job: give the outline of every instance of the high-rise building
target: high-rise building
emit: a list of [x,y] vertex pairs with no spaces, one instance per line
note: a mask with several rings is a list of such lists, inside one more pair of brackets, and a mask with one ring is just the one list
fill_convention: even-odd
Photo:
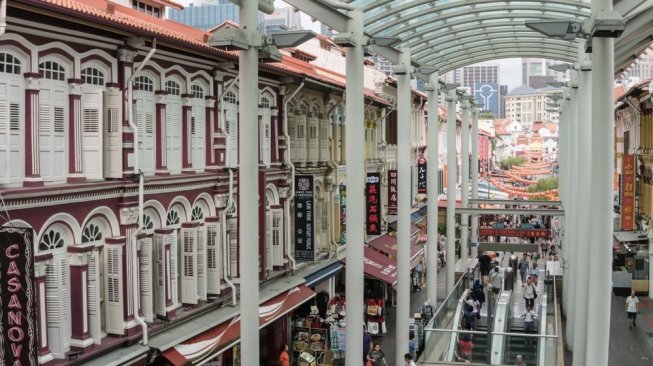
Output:
[[560,62],[554,60],[537,58],[522,58],[522,84],[535,88],[540,88],[547,85],[542,86],[542,81],[547,78],[537,78],[535,77],[551,76],[555,77],[551,81],[560,81],[569,79],[569,72],[558,72],[550,69],[549,66],[553,65]]
[[499,65],[494,63],[482,63],[461,68],[445,73],[442,77],[443,81],[450,83],[459,83],[461,87],[468,88],[473,91],[475,86],[478,83],[490,84],[499,82]]
[[302,29],[300,14],[290,7],[283,8],[275,8],[275,11],[271,14],[264,15],[264,32],[268,34],[285,30],[295,30]]
[[[169,19],[188,25],[192,27],[204,30],[208,30],[222,23],[227,20],[229,20],[239,23],[239,6],[227,0],[199,0],[193,2],[182,10],[169,9],[168,14]],[[264,29],[264,20],[263,13],[259,12],[259,29]]]
[[560,93],[561,89],[548,86],[548,87],[537,90],[526,85],[523,85],[510,91],[505,98],[505,118],[519,122],[525,130],[530,130],[531,126],[534,121],[542,121],[546,123],[551,122],[556,123],[560,120],[557,112],[548,112],[546,106],[547,102],[547,96],[556,93]]
[[499,87],[500,93],[499,114],[498,118],[504,119],[505,117],[506,106],[505,102],[505,98],[508,93],[508,86],[506,85],[500,85]]

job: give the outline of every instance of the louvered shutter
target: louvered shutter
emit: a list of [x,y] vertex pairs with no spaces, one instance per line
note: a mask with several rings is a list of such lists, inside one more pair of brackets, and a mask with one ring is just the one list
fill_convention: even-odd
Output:
[[282,225],[282,219],[283,211],[279,209],[274,209],[276,210],[272,210],[272,235],[273,257],[273,266],[283,266],[283,247],[282,232],[283,234]]
[[182,133],[181,112],[182,114],[181,100],[177,97],[169,96],[169,101],[166,107],[165,117],[166,129],[166,157],[167,167],[170,172],[178,174],[181,173],[181,137]]
[[108,178],[122,178],[122,121],[121,119],[122,113],[121,93],[119,89],[107,91],[104,95],[104,136],[104,175]]
[[181,302],[185,304],[197,304],[197,244],[196,240],[197,230],[194,228],[181,228],[181,250]]
[[165,236],[161,234],[154,234],[154,264],[155,268],[154,273],[154,311],[157,315],[164,316],[166,315],[166,276],[165,245]]
[[267,209],[265,215],[266,219],[265,226],[265,266],[266,270],[273,270],[273,232],[272,227],[273,217],[271,210]]
[[228,237],[229,243],[228,255],[229,271],[231,277],[238,277],[238,243],[237,220],[235,219],[229,219],[228,228],[229,226],[229,233]]
[[203,223],[197,229],[197,238],[196,236],[197,244],[196,260],[197,266],[196,272],[197,278],[197,295],[200,300],[207,300],[207,257],[206,238],[207,232]]
[[99,308],[100,306],[100,297],[98,291],[100,290],[99,281],[98,262],[99,258],[98,257],[99,253],[97,250],[93,250],[88,259],[88,302],[89,324],[90,332],[95,344],[100,344],[101,340],[101,318],[100,320],[101,313]]
[[155,152],[154,148],[155,144],[154,127],[155,105],[154,100],[154,95],[151,93],[140,91],[135,94],[136,101],[135,110],[135,118],[139,132],[139,144],[140,148],[139,155],[139,168],[145,173],[154,173],[155,167]]
[[269,108],[261,108],[261,121],[259,135],[260,133],[260,155],[261,161],[264,165],[269,166],[271,162],[271,116]]
[[226,123],[228,136],[229,148],[229,159],[228,164],[231,168],[237,166],[238,162],[238,120],[237,105],[230,103],[226,104]]
[[66,322],[69,322],[68,295],[68,289],[64,287],[68,283],[63,277],[68,273],[63,271],[67,263],[64,252],[54,256],[51,263],[46,267],[46,303],[47,321],[48,341],[50,349],[55,356],[63,357],[63,354],[67,351],[66,344],[69,344],[69,339]]
[[20,86],[18,80],[12,80],[12,77],[3,77],[0,81],[0,183],[13,183],[21,181],[23,173],[23,164],[22,147],[24,143],[22,136],[22,125],[23,115],[21,106],[22,98],[24,98],[24,92]]
[[221,241],[220,231],[220,227],[218,223],[206,223],[206,245],[207,271],[206,269],[207,277],[207,290],[208,294],[213,294],[215,295],[220,294],[220,283],[222,263],[221,260],[221,249],[220,245]]
[[141,250],[139,271],[140,279],[141,307],[142,313],[146,321],[152,322],[154,316],[153,301],[152,264],[153,260],[152,239],[153,238],[146,238],[140,239],[140,246]]
[[192,165],[195,170],[199,171],[203,171],[205,166],[205,144],[206,122],[207,124],[206,117],[205,104],[203,100],[199,99],[193,103],[192,110]]
[[319,162],[327,162],[329,159],[329,139],[328,141],[329,133],[329,121],[326,119],[320,119],[319,142],[319,146],[320,150],[319,155]]
[[297,116],[297,153],[296,157],[298,162],[302,164],[306,164],[307,154],[307,138],[306,134],[307,122],[307,118],[305,114],[301,114]]
[[172,233],[166,235],[166,245],[169,249],[170,255],[169,262],[166,266],[166,275],[169,279],[169,289],[171,296],[174,308],[178,307],[180,306],[179,299],[179,295],[178,278],[179,274],[178,267],[178,253],[177,232],[176,230]]
[[123,273],[122,264],[122,247],[114,245],[107,245],[105,256],[105,283],[106,332],[110,334],[124,335],[123,318],[123,308],[122,301],[123,297],[122,280]]
[[82,153],[83,171],[86,178],[95,180],[103,178],[103,150],[102,123],[103,105],[102,107],[103,98],[101,90],[86,91],[82,96]]
[[294,114],[288,114],[287,119],[287,125],[288,131],[287,131],[290,141],[286,141],[286,145],[288,150],[290,150],[285,153],[289,153],[290,159],[294,161],[297,159],[297,139],[296,135],[297,131],[297,120]]
[[307,138],[308,155],[307,160],[311,163],[317,163],[319,159],[319,153],[318,130],[318,117],[316,113],[312,113],[308,119],[308,140]]

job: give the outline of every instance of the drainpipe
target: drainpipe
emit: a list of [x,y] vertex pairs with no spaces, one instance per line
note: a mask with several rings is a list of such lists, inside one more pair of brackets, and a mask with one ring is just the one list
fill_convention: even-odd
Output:
[[[334,154],[330,154],[329,165],[332,170],[333,168],[334,174],[335,190],[339,190],[338,175],[338,165],[333,158]],[[333,232],[331,232],[331,237],[330,239],[331,245],[334,249],[333,254],[337,253],[340,242],[336,240]],[[343,102],[345,98],[345,93],[343,93],[341,101],[340,101],[333,106],[329,110],[326,115],[328,116],[332,114],[334,110],[340,106]],[[329,222],[332,223],[335,221],[335,216],[333,210],[333,194],[330,194],[331,205],[329,211],[331,217]],[[329,146],[333,147],[333,135],[328,138],[329,142]],[[329,260],[333,257],[330,251]]]
[[222,248],[224,255],[223,254],[224,261],[226,258],[226,263],[223,263],[223,277],[225,281],[232,291],[232,306],[236,306],[238,303],[238,299],[235,285],[231,280],[230,282],[229,275],[227,269],[228,258],[229,248],[229,244],[227,238],[227,223],[226,218],[228,214],[232,213],[235,209],[235,204],[233,198],[233,170],[229,168],[229,193],[227,206],[222,213],[220,218],[221,222],[222,230]]
[[[132,286],[134,302],[134,318],[142,329],[142,341],[143,345],[148,345],[148,329],[144,319],[140,317],[138,313],[139,293],[138,281],[137,244],[137,237],[142,230],[143,226],[144,196],[144,180],[143,175],[139,168],[138,127],[134,124],[133,95],[133,79],[143,68],[152,57],[156,51],[156,37],[152,41],[152,48],[138,67],[130,76],[127,81],[128,91],[128,123],[133,132],[134,150],[134,174],[138,175],[139,179],[138,198],[138,227],[132,236]],[[5,2],[3,1],[1,13],[5,11]],[[2,17],[2,22],[4,23],[6,17]],[[4,32],[3,24],[0,24],[0,26]]]
[[288,133],[287,105],[304,86],[304,79],[301,83],[289,97],[284,100],[283,119],[283,129],[286,147],[285,163],[289,165],[291,169],[291,176],[290,193],[284,205],[284,209],[286,213],[286,218],[285,222],[286,230],[286,255],[291,265],[292,272],[294,273],[296,266],[296,262],[290,252],[290,241],[291,237],[290,232],[290,204],[294,199],[294,189],[295,167],[290,158],[290,137]]
[[6,0],[2,0],[0,4],[0,36],[1,36],[5,33],[6,29],[6,4]]

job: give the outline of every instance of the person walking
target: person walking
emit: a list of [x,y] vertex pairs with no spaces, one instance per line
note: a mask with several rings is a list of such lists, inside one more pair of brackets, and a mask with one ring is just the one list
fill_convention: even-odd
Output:
[[365,324],[363,326],[364,330],[363,339],[363,358],[364,364],[367,359],[367,356],[371,349],[372,351],[373,343],[371,334],[367,331],[367,328]]
[[535,284],[533,283],[532,279],[528,279],[524,290],[524,297],[526,305],[526,306],[530,306],[530,308],[534,308],[534,301],[537,295]]
[[489,255],[488,255],[486,251],[483,251],[481,255],[478,258],[480,272],[482,279],[486,282],[489,275],[490,265],[491,259]]
[[515,361],[514,365],[517,366],[526,366],[526,364],[523,360],[523,356],[519,354],[520,355],[516,355]]
[[518,267],[520,273],[522,284],[523,288],[526,282],[526,279],[529,267],[529,263],[527,254],[525,253],[524,252],[522,260],[519,262]]
[[532,267],[530,271],[530,276],[532,281],[536,286],[539,278],[541,273],[539,268],[538,267],[537,262],[534,261],[532,264]]
[[279,357],[279,365],[282,366],[290,366],[290,358],[288,350],[289,350],[288,346],[286,343],[282,348],[282,350]]
[[[534,322],[537,317],[535,313],[529,305],[526,305],[526,310],[521,316],[524,320],[524,333],[529,334],[534,333]],[[526,347],[528,347],[534,343],[531,337],[526,337],[525,342]]]
[[638,307],[639,300],[637,296],[635,296],[635,291],[633,290],[630,295],[626,300],[626,309],[629,321],[629,330],[636,326],[636,318]]
[[413,356],[410,355],[412,354],[406,353],[404,356],[405,365],[408,366],[416,366],[415,362],[412,360],[414,359]]
[[413,358],[411,359],[416,359],[417,357],[417,351],[418,345],[416,337],[414,332],[410,330],[409,335],[408,354]]
[[489,275],[492,288],[493,297],[493,301],[496,302],[498,296],[502,288],[503,284],[503,275],[501,274],[499,266],[497,264],[490,276]]
[[371,366],[387,366],[387,362],[385,358],[385,354],[381,351],[381,347],[379,343],[374,343],[373,349],[367,354],[367,361],[371,361]]

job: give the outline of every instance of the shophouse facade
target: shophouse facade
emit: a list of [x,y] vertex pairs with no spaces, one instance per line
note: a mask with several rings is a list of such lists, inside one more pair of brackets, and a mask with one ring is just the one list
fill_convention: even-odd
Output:
[[[247,219],[238,215],[238,194],[259,194],[259,273],[263,303],[280,303],[286,311],[275,315],[261,314],[261,324],[267,336],[260,341],[267,357],[275,357],[281,342],[288,338],[288,313],[315,295],[305,279],[344,256],[345,172],[345,126],[344,75],[313,63],[308,56],[285,50],[283,63],[260,63],[259,90],[259,135],[251,138],[259,146],[259,192],[238,191],[238,104],[237,55],[207,46],[209,33],[162,19],[166,7],[182,7],[171,1],[160,1],[141,7],[139,2],[94,0],[58,3],[18,0],[8,3],[6,32],[0,37],[0,108],[2,140],[0,182],[7,219],[2,225],[29,227],[34,233],[39,364],[98,363],[143,364],[159,360],[174,363],[166,356],[183,349],[184,342],[235,324],[239,283],[239,230],[247,230]],[[388,121],[395,120],[393,83],[372,75],[366,93],[366,158],[368,172],[387,173],[389,161],[396,161],[396,151],[387,140]],[[315,180],[315,262],[309,265],[294,260],[294,176],[309,173]],[[414,161],[424,151],[424,95],[413,92]],[[217,343],[204,357],[218,357],[224,350],[227,364],[238,358],[230,348],[239,340],[237,336]],[[144,176],[144,210],[138,215],[139,175]],[[212,320],[202,325],[191,320],[204,316]],[[149,345],[136,344],[147,331]],[[333,48],[333,52],[344,61],[344,50]],[[335,291],[335,283],[329,279],[328,291]],[[175,334],[175,341],[168,341],[165,334]],[[272,285],[282,279],[286,287]]]

